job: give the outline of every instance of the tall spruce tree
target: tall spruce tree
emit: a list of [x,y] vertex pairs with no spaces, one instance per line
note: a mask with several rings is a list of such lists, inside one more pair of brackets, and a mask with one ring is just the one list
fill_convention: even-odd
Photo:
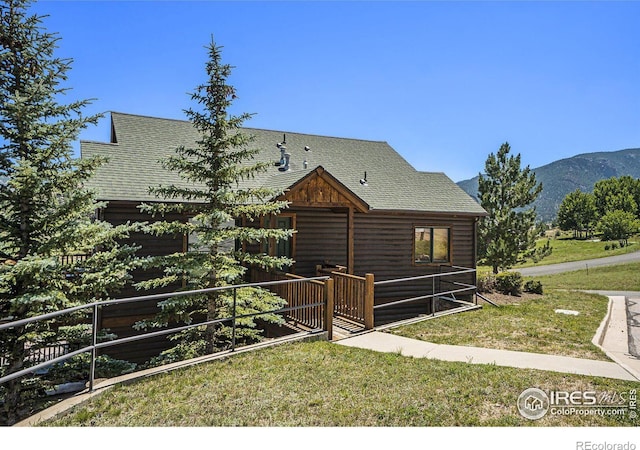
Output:
[[[98,116],[84,116],[81,111],[90,103],[86,99],[65,104],[58,102],[69,90],[61,85],[66,79],[72,60],[55,57],[58,37],[43,30],[42,17],[28,13],[30,2],[26,0],[6,0],[0,6],[0,319],[6,321],[31,317],[103,298],[126,282],[133,257],[134,247],[117,245],[118,240],[127,237],[130,226],[113,227],[95,219],[95,211],[101,206],[95,202],[94,195],[82,186],[102,161],[95,159],[74,160],[72,144],[83,128],[98,121]],[[54,329],[52,323],[27,325],[0,331],[1,355],[9,364],[0,368],[0,377],[30,366],[28,355],[57,337],[54,331],[62,323],[56,319]],[[19,418],[18,411],[28,407],[23,390],[25,379],[16,378],[1,386],[6,424],[12,424]],[[83,261],[61,257],[74,254],[90,255]]]
[[542,184],[537,184],[535,175],[528,166],[522,169],[520,155],[511,156],[509,143],[503,143],[496,154],[491,153],[485,162],[485,174],[479,174],[479,197],[483,208],[490,214],[482,220],[479,227],[479,257],[491,266],[494,273],[513,267],[522,257],[534,256],[539,257],[551,251],[548,247],[540,252],[535,250],[535,228],[536,213],[534,208],[524,209],[530,206],[542,190]]
[[[155,215],[178,211],[190,220],[183,221],[157,221],[151,227],[151,233],[191,236],[195,241],[187,251],[149,260],[151,265],[164,267],[166,276],[138,284],[142,288],[153,288],[181,283],[186,290],[216,287],[238,283],[248,266],[258,266],[264,269],[280,268],[292,263],[291,259],[245,252],[242,244],[275,241],[289,238],[294,230],[262,228],[263,220],[277,214],[288,206],[286,202],[273,200],[280,192],[260,187],[243,187],[243,182],[266,170],[270,164],[253,161],[259,150],[251,147],[254,137],[242,131],[240,126],[252,116],[246,113],[235,116],[227,112],[236,96],[236,91],[227,81],[233,67],[222,63],[221,49],[213,40],[207,48],[209,57],[206,67],[207,82],[197,87],[191,97],[197,106],[184,111],[201,137],[193,148],[182,146],[176,149],[176,153],[163,162],[166,169],[178,172],[186,182],[187,186],[168,185],[151,188],[151,192],[160,198],[173,201],[143,205],[143,210]],[[190,322],[195,315],[205,316],[207,321],[230,315],[230,295],[209,294],[205,296],[175,297],[160,303],[161,312],[154,320],[139,323],[140,328],[165,326],[172,321]],[[164,353],[164,361],[212,352],[229,339],[229,327],[219,324],[207,324],[206,329],[181,333],[173,336],[178,343],[173,350]],[[283,300],[264,292],[252,290],[243,292],[237,300],[238,312],[244,314],[278,308]],[[238,339],[250,340],[257,338],[259,334],[252,319],[245,318],[240,323],[243,327],[236,330]],[[280,320],[274,316],[262,316],[262,320]],[[251,225],[242,226],[240,218]],[[230,248],[224,243],[236,243]]]

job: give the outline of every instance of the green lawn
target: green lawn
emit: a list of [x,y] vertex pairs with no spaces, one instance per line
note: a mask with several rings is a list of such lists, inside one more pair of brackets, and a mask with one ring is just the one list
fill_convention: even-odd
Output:
[[[530,261],[516,265],[515,269],[519,268],[537,266],[599,258],[623,254],[640,251],[640,238],[636,237],[629,240],[629,245],[615,249],[605,250],[605,246],[608,242],[567,238],[551,239],[552,253],[537,263]],[[479,265],[478,268],[478,273],[489,273],[492,269],[488,266]],[[537,241],[537,246],[542,247],[547,241],[547,239],[541,239]]]
[[[629,245],[621,248],[605,250],[606,242],[589,240],[565,239],[551,239],[551,245],[553,248],[552,254],[544,258],[543,260],[536,264],[530,261],[516,267],[527,267],[539,265],[544,265],[598,258],[628,253],[640,250],[639,238],[633,238],[629,240]],[[542,239],[536,242],[538,246],[543,246],[548,240]]]
[[539,421],[531,421],[521,417],[516,408],[517,397],[527,388],[536,387],[546,390],[613,392],[625,393],[638,387],[639,383],[538,371],[410,358],[399,355],[345,347],[325,342],[283,345],[171,372],[112,389],[78,407],[65,417],[44,425],[59,426],[346,426],[354,427],[433,426],[630,426],[639,424],[622,416],[575,415],[559,416],[549,414]]
[[[591,359],[609,360],[605,354],[590,342],[607,311],[608,300],[606,297],[578,292],[552,291],[537,299],[518,302],[504,305],[499,308],[487,305],[483,309],[443,317],[393,329],[389,332],[403,336],[441,344],[464,345],[559,355]],[[554,313],[555,309],[579,310],[580,315],[576,316]]]
[[[550,372],[429,360],[375,352],[322,342],[281,345],[156,376],[109,390],[73,410],[65,416],[42,425],[49,426],[439,426],[636,426],[640,423],[624,416],[576,415],[548,415],[538,421],[525,420],[517,411],[516,400],[523,390],[534,386],[547,391],[586,391],[626,393],[639,387],[638,383]],[[500,308],[487,306],[481,310],[439,318],[394,330],[398,334],[439,343],[473,345],[605,360],[606,356],[590,342],[606,312],[606,297],[576,292],[549,289],[611,289],[640,290],[640,264],[629,265],[596,269],[547,277],[536,277],[545,285],[546,295],[533,300],[513,302]],[[570,309],[580,311],[579,317],[557,314],[553,309]]]
[[566,289],[607,290],[640,291],[640,263],[631,263],[613,266],[600,267],[559,274],[535,277],[536,280],[540,280],[545,288]]

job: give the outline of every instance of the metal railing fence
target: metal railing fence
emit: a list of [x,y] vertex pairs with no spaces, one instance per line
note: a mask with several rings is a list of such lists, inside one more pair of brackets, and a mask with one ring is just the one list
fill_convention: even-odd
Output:
[[[328,281],[329,276],[316,277],[234,285],[196,290],[132,297],[94,302],[25,319],[0,324],[0,331],[50,319],[82,310],[92,309],[92,329],[91,344],[57,357],[12,373],[0,378],[0,385],[17,378],[35,372],[83,353],[91,352],[89,383],[89,390],[93,390],[95,375],[96,359],[98,350],[109,347],[175,333],[192,328],[218,323],[231,322],[232,327],[231,352],[236,349],[236,320],[272,314],[282,314],[304,308],[317,307],[327,307],[327,298],[326,294],[323,301],[249,314],[237,315],[236,311],[237,290],[242,288],[261,287],[294,283],[303,283],[313,281]],[[171,328],[141,334],[124,338],[118,338],[110,341],[98,342],[98,313],[100,309],[113,305],[163,299],[186,296],[205,294],[233,289],[232,316]]]
[[[431,279],[431,294],[416,296],[404,299],[380,304],[374,306],[374,310],[417,301],[431,299],[431,313],[435,316],[435,302],[436,298],[459,293],[470,292],[475,294],[477,289],[475,285],[458,282],[453,282],[446,280],[442,280],[443,277],[460,275],[467,273],[475,273],[477,269],[458,266],[449,266],[453,269],[458,270],[447,272],[442,272],[426,275],[378,281],[374,282],[374,286],[378,286],[412,282]],[[443,282],[457,286],[463,286],[460,288],[436,292],[436,281]]]

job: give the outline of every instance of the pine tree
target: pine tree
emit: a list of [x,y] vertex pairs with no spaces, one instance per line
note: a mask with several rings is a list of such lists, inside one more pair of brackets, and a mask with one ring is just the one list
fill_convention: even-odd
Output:
[[[287,202],[271,200],[280,193],[264,188],[244,188],[241,183],[266,170],[269,164],[252,160],[259,150],[250,147],[254,137],[241,131],[241,125],[252,116],[246,113],[236,116],[226,113],[236,97],[236,91],[227,81],[233,67],[222,63],[221,49],[212,41],[208,48],[209,59],[206,65],[207,81],[196,88],[191,97],[197,106],[184,111],[200,136],[194,148],[181,147],[163,163],[166,169],[178,172],[187,183],[188,187],[172,185],[151,188],[151,192],[160,198],[174,201],[143,205],[143,210],[155,215],[171,212],[179,212],[190,219],[186,221],[158,221],[151,227],[152,233],[193,236],[196,242],[185,252],[152,259],[150,264],[164,267],[165,277],[138,284],[142,289],[174,285],[181,282],[186,290],[208,288],[235,284],[242,278],[247,266],[257,266],[267,269],[280,268],[293,263],[289,259],[245,252],[242,243],[253,243],[287,239],[292,235],[292,230],[270,229],[257,226],[240,226],[239,218],[257,224],[286,208]],[[140,328],[165,326],[171,321],[190,322],[195,315],[204,315],[208,321],[230,315],[230,296],[209,294],[204,296],[175,297],[161,303],[162,312],[153,320],[140,323]],[[219,324],[210,324],[203,330],[186,332],[172,337],[179,342],[172,352],[165,352],[165,359],[193,356],[212,352],[228,339],[229,327]],[[247,313],[275,309],[282,304],[282,300],[264,292],[244,291],[238,300],[238,312]],[[259,334],[252,319],[243,319],[240,339],[250,340],[257,338]],[[236,242],[235,249],[227,249],[224,242]],[[261,316],[262,320],[278,321],[280,318]]]
[[[69,90],[60,84],[66,80],[71,60],[55,57],[58,38],[42,29],[42,17],[28,14],[29,0],[9,0],[0,5],[0,319],[13,320],[35,316],[103,298],[126,282],[133,259],[134,247],[117,245],[117,241],[128,236],[129,226],[113,227],[96,219],[95,212],[101,206],[83,185],[102,161],[95,159],[74,159],[72,145],[83,128],[98,121],[99,115],[84,116],[81,111],[91,102],[82,100],[64,104],[58,102]],[[16,372],[29,365],[27,355],[57,337],[50,324],[27,325],[0,331],[1,356],[8,360],[8,365],[0,369],[0,376]],[[1,386],[7,423],[12,425],[18,418],[18,409],[26,407],[22,389],[26,381],[17,378]],[[62,258],[74,254],[90,255],[84,258]],[[55,328],[64,323],[55,320]]]
[[[509,156],[510,148],[509,143],[503,143],[496,154],[491,153],[485,162],[485,174],[479,174],[479,197],[483,208],[490,214],[482,220],[479,227],[479,251],[481,259],[491,266],[494,273],[512,267],[523,257],[540,256],[535,249],[535,228],[536,213],[534,208],[526,209],[537,197],[542,189],[542,185],[536,183],[535,175],[528,166],[521,170],[521,155]],[[547,253],[551,250],[548,247],[541,252]]]

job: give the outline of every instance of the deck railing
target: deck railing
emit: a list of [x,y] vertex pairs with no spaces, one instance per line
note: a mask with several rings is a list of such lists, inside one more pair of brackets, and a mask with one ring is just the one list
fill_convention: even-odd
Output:
[[294,322],[295,325],[299,325],[310,328],[319,328],[323,322],[324,318],[323,308],[319,306],[310,306],[308,305],[322,303],[325,295],[325,280],[330,278],[327,276],[322,277],[323,281],[305,278],[297,275],[286,273],[278,273],[254,270],[251,275],[251,282],[262,281],[273,281],[298,280],[301,282],[295,283],[278,284],[267,286],[271,291],[286,301],[289,307],[295,308],[288,313],[287,317]]
[[[0,331],[24,326],[33,323],[45,321],[68,314],[83,310],[91,310],[92,320],[92,343],[84,347],[6,375],[0,378],[0,385],[10,381],[35,372],[83,353],[90,353],[89,390],[93,390],[95,378],[95,371],[97,354],[99,350],[110,347],[176,333],[199,326],[221,323],[230,323],[232,328],[232,335],[230,352],[236,349],[236,321],[243,318],[256,317],[271,314],[295,314],[295,310],[303,310],[309,308],[319,308],[324,314],[315,322],[317,326],[308,331],[312,332],[322,330],[326,331],[330,340],[332,331],[333,293],[333,281],[328,276],[320,277],[282,280],[229,286],[135,297],[95,302],[25,319],[0,324]],[[98,322],[99,312],[103,308],[118,304],[144,302],[152,300],[162,300],[173,297],[205,294],[225,290],[232,290],[234,299],[231,316],[158,331],[148,332],[124,338],[118,338],[110,341],[98,342]],[[236,311],[236,294],[238,289],[250,287],[261,287],[274,288],[278,286],[292,284],[305,284],[324,281],[323,288],[323,294],[319,299],[317,293],[310,297],[314,302],[306,302],[300,305],[286,307],[252,314],[238,315]],[[308,298],[301,296],[303,300]]]
[[[68,342],[57,342],[41,347],[33,347],[27,350],[27,355],[25,360],[32,364],[42,363],[66,354],[72,349]],[[9,365],[9,360],[0,354],[0,367]]]
[[66,265],[87,260],[91,255],[87,254],[73,254],[71,255],[63,255],[59,256],[60,262],[64,265]]
[[366,274],[365,277],[361,277],[344,273],[334,272],[330,274],[334,281],[334,313],[345,318],[360,324],[367,329],[372,329],[374,325],[373,315],[374,295],[374,274]]

